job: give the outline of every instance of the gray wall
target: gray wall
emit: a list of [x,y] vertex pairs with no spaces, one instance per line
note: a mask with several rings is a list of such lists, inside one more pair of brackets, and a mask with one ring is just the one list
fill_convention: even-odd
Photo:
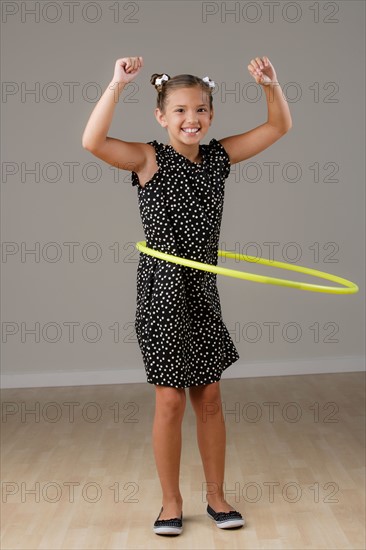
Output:
[[[266,98],[246,68],[253,57],[267,55],[274,66],[290,106],[294,128],[268,150],[234,167],[227,181],[220,247],[269,258],[271,243],[276,243],[274,258],[332,273],[358,283],[360,293],[346,296],[304,291],[218,276],[223,316],[242,358],[224,376],[251,376],[361,369],[364,352],[364,248],[365,244],[364,103],[364,2],[276,2],[258,2],[140,1],[126,2],[111,2],[78,2],[72,18],[66,3],[42,2],[37,15],[22,11],[34,9],[35,2],[3,2],[2,77],[3,82],[2,279],[2,370],[4,386],[102,383],[146,380],[134,329],[138,253],[133,243],[145,239],[137,205],[137,188],[130,185],[130,172],[116,171],[81,147],[82,134],[97,99],[112,79],[115,61],[123,56],[143,55],[145,67],[133,86],[125,90],[117,106],[109,135],[126,141],[168,141],[153,115],[156,93],[149,81],[153,72],[189,73],[212,78],[218,85],[214,98],[215,120],[204,142],[249,130],[267,120]],[[228,260],[221,265],[255,273],[322,284],[327,281],[269,267]],[[26,172],[38,163],[39,176]],[[73,258],[68,243],[76,243]],[[270,178],[270,163],[277,163]],[[25,254],[25,250],[37,250],[36,254]],[[69,326],[75,322],[74,337]],[[36,329],[36,337],[26,331]],[[102,255],[94,261],[97,250]]]

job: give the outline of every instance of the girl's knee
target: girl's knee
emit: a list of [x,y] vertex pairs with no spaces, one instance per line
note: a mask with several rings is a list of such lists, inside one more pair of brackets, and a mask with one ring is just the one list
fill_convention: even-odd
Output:
[[190,395],[191,399],[195,401],[206,402],[219,402],[221,399],[221,395],[219,382],[209,384],[190,388]]
[[221,413],[221,396],[219,383],[214,383],[203,386],[199,386],[194,388],[190,388],[190,396],[191,402],[197,416],[204,418],[208,415],[212,416]]
[[178,416],[183,414],[185,409],[186,400],[186,396],[184,388],[174,388],[162,386],[156,386],[156,405],[163,414],[169,416]]

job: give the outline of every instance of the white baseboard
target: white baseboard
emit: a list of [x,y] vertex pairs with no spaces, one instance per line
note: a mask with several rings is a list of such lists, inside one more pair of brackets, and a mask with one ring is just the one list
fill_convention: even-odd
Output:
[[272,376],[301,375],[330,373],[349,372],[365,371],[365,356],[343,356],[339,357],[319,357],[306,360],[306,359],[266,362],[257,362],[240,364],[234,363],[228,370],[224,372],[222,378],[246,378]]
[[[365,356],[344,356],[342,357],[324,357],[286,361],[256,362],[247,363],[242,360],[230,366],[222,375],[222,379],[245,378],[272,376],[299,375],[365,371]],[[10,388],[55,387],[115,384],[146,383],[146,374],[143,366],[139,368],[125,368],[117,370],[105,370],[101,368],[99,371],[72,371],[40,373],[14,374],[1,374],[1,388]]]

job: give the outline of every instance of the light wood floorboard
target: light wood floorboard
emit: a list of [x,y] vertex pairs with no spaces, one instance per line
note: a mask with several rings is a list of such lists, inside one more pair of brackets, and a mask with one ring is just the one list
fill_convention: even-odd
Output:
[[154,385],[140,384],[3,390],[1,460],[2,488],[2,549],[68,549],[313,549],[365,549],[365,373],[328,374],[221,380],[221,387],[227,434],[226,485],[227,500],[243,514],[247,522],[243,529],[232,531],[219,530],[206,514],[204,475],[196,440],[195,417],[187,394],[187,405],[183,426],[183,446],[181,466],[181,489],[183,496],[184,531],[178,538],[156,536],[151,529],[161,507],[161,492],[151,444],[151,433],[154,411]]

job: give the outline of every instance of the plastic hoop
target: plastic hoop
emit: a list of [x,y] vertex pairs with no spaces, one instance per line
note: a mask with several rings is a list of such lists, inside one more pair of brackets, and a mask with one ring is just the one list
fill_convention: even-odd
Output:
[[191,268],[203,270],[221,275],[244,279],[265,284],[270,284],[295,288],[302,290],[317,292],[339,294],[353,294],[359,292],[359,287],[354,283],[346,279],[327,273],[310,268],[295,265],[277,261],[240,254],[230,251],[218,250],[218,255],[225,257],[237,259],[244,261],[252,261],[282,269],[286,269],[315,276],[335,282],[344,285],[343,288],[312,284],[258,275],[204,263],[164,253],[146,246],[146,241],[138,241],[135,246],[142,253],[170,262],[183,265]]

